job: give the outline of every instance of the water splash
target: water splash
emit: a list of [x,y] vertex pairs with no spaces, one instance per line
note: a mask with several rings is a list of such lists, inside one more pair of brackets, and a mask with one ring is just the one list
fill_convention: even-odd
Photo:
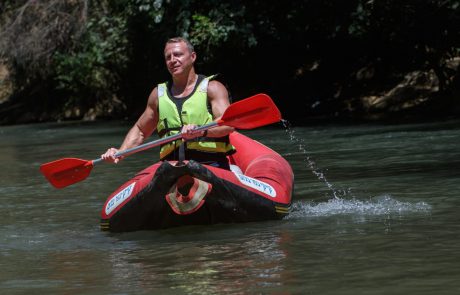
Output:
[[295,130],[292,129],[290,122],[282,118],[281,122],[283,125],[287,134],[289,135],[291,142],[298,144],[298,149],[304,156],[303,160],[312,172],[318,179],[324,183],[331,192],[334,198],[334,199],[338,199],[342,198],[346,196],[353,196],[352,191],[351,193],[351,188],[343,189],[336,189],[330,181],[326,177],[323,171],[319,168],[314,160],[309,155],[305,141],[301,138],[295,136]]
[[431,206],[424,202],[413,203],[398,201],[390,195],[386,194],[376,197],[372,197],[367,200],[359,200],[352,191],[351,188],[341,189],[337,189],[326,177],[323,171],[319,168],[314,160],[309,155],[305,141],[295,135],[295,131],[291,128],[290,123],[286,120],[282,120],[283,125],[292,142],[297,144],[298,149],[304,157],[303,161],[305,162],[307,166],[318,179],[323,182],[332,193],[333,197],[326,202],[318,202],[303,200],[297,201],[292,204],[291,212],[287,219],[295,219],[311,217],[324,217],[342,215],[348,215],[356,217],[377,216],[383,216],[402,215],[405,213],[412,213],[416,212],[429,213],[431,210]]
[[293,203],[291,212],[287,219],[295,219],[309,217],[318,217],[340,215],[355,215],[368,216],[391,215],[400,215],[404,213],[417,212],[427,213],[431,211],[431,206],[424,202],[411,203],[399,201],[395,199],[390,195],[382,195],[366,200],[358,200],[354,198],[349,200],[339,199],[331,199],[327,202],[316,203],[309,201],[298,201]]

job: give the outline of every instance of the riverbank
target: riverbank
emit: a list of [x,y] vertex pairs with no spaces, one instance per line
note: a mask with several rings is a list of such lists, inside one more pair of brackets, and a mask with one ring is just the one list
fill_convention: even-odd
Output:
[[[285,91],[280,91],[285,83],[296,83],[284,81],[278,85],[270,85],[267,92],[274,100],[282,112],[285,118],[293,122],[311,122],[315,121],[323,123],[328,121],[363,122],[386,121],[422,121],[442,119],[460,116],[460,76],[458,72],[460,65],[460,56],[449,60],[447,67],[453,71],[442,85],[437,73],[433,70],[424,71],[418,70],[396,75],[382,80],[373,79],[374,74],[368,72],[364,69],[355,74],[354,80],[347,88],[346,94],[339,91],[334,97],[319,99],[314,99],[307,89],[304,98],[299,97],[297,90],[302,82],[297,82],[295,87]],[[141,114],[145,106],[144,99],[133,103],[114,94],[110,97],[101,97],[92,101],[70,100],[62,97],[60,93],[50,86],[39,83],[28,88],[14,92],[15,86],[9,81],[7,68],[3,66],[0,69],[0,125],[7,125],[74,120],[92,121],[99,120],[133,120]],[[242,93],[241,86],[234,82],[236,91]]]
[[[415,122],[423,122],[441,120],[460,117],[460,102],[452,96],[439,97],[438,95],[430,95],[432,96],[420,98],[415,100],[414,105],[402,104],[401,108],[394,110],[394,106],[382,107],[380,104],[383,97],[372,97],[373,100],[379,102],[376,106],[362,105],[367,107],[366,111],[360,110],[345,110],[341,112],[328,113],[323,111],[319,114],[309,111],[304,115],[298,110],[281,110],[284,118],[297,125],[324,124],[329,122],[334,123],[338,122],[345,123],[388,122],[394,123]],[[30,101],[13,102],[8,100],[0,103],[0,125],[9,125],[80,120],[85,121],[112,120],[136,120],[134,114],[141,114],[142,109],[132,110],[127,110],[126,106],[121,101],[117,100],[115,106],[109,106],[111,102],[108,100],[88,109],[80,108],[76,106],[59,110],[47,110],[35,105],[31,105]],[[362,100],[367,100],[369,97],[363,97]]]

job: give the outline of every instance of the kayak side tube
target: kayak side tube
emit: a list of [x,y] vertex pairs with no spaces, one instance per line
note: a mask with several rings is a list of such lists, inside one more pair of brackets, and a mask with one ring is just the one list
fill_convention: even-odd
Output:
[[[234,172],[210,166],[200,164],[192,160],[180,164],[176,162],[163,162],[155,164],[142,171],[112,194],[107,200],[101,213],[101,229],[116,232],[166,228],[185,225],[191,225],[245,222],[280,219],[287,215],[290,209],[293,180],[292,169],[284,158],[261,144],[239,134],[246,144],[251,144],[251,150],[257,153],[255,157],[250,153],[243,153],[243,148],[239,147],[240,152],[232,156],[231,162],[239,165],[243,173]],[[245,161],[244,156],[251,156],[253,160]]]

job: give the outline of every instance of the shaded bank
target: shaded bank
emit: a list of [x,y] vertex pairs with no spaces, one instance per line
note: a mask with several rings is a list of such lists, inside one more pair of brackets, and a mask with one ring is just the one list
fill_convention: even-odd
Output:
[[[458,75],[453,78],[452,87],[446,90],[440,91],[439,82],[433,71],[414,71],[406,74],[385,87],[377,86],[371,91],[357,91],[344,99],[331,98],[323,100],[311,101],[308,89],[302,90],[302,86],[291,80],[280,81],[281,84],[294,85],[289,89],[281,91],[272,85],[259,85],[255,91],[269,93],[283,113],[284,118],[297,123],[302,123],[314,121],[336,121],[340,120],[363,121],[394,120],[398,121],[413,120],[420,121],[460,116],[460,85]],[[11,93],[11,83],[6,83],[0,88],[3,98],[0,102],[0,124],[4,125],[43,122],[50,121],[76,120],[121,119],[133,120],[142,112],[150,89],[144,89],[145,97],[140,97],[138,102],[130,106],[125,102],[115,96],[100,99],[93,105],[62,105],[50,103],[54,100],[40,100],[36,98],[53,94],[53,89],[39,87],[24,90],[28,95],[20,93]],[[229,87],[232,93],[242,93],[238,96],[232,95],[235,101],[245,97],[243,95],[252,95],[248,89],[243,89],[236,81],[232,81],[233,88]],[[458,66],[460,58],[451,60],[452,65]]]

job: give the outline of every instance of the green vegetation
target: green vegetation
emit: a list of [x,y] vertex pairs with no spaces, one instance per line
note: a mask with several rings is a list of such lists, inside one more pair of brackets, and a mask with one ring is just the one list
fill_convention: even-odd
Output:
[[0,3],[0,123],[33,122],[51,120],[137,117],[144,107],[148,95],[155,84],[168,78],[162,55],[163,45],[168,37],[187,36],[195,45],[198,55],[197,70],[204,74],[222,73],[221,79],[229,88],[235,101],[258,92],[268,93],[274,98],[286,118],[325,117],[381,118],[411,116],[446,116],[460,114],[460,0],[320,0],[286,1],[137,0],[90,1],[86,0],[12,0]]

